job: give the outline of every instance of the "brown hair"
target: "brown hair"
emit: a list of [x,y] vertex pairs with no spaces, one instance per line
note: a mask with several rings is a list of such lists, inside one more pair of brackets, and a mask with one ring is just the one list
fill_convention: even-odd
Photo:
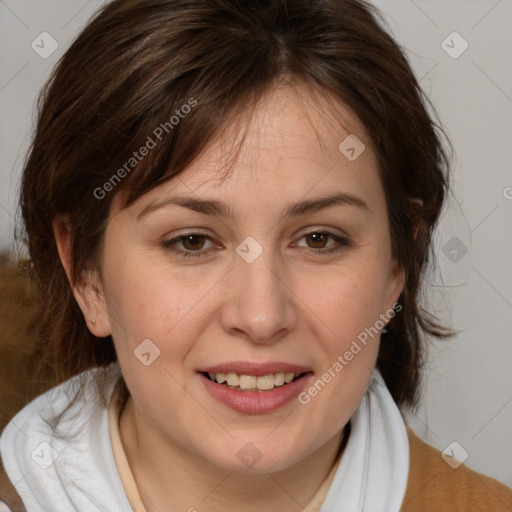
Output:
[[[117,359],[111,338],[98,340],[89,332],[59,259],[51,223],[57,213],[69,213],[73,230],[72,253],[72,281],[77,280],[84,268],[99,269],[103,236],[113,196],[123,190],[126,194],[125,207],[156,186],[179,175],[224,128],[236,120],[284,76],[308,85],[350,108],[363,123],[379,161],[381,179],[386,195],[393,255],[406,274],[406,284],[399,300],[402,308],[393,320],[394,329],[383,336],[377,363],[396,404],[417,405],[426,334],[446,338],[450,333],[418,304],[421,278],[433,254],[431,237],[441,211],[448,185],[448,163],[441,139],[443,132],[428,111],[429,105],[400,47],[381,26],[376,9],[360,0],[144,0],[115,0],[102,8],[75,39],[54,70],[39,98],[37,129],[23,171],[20,204],[33,273],[40,293],[39,351],[44,372],[51,368],[55,384],[91,367],[104,366]],[[148,136],[156,145],[140,162],[130,162],[134,151],[148,144]],[[165,137],[156,142],[155,128],[165,126]],[[186,116],[178,116],[185,104],[190,106]],[[171,116],[181,117],[175,124]]]

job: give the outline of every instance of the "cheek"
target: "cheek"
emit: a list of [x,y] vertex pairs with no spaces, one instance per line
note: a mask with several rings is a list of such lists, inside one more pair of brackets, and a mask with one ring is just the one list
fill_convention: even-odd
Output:
[[305,310],[318,330],[314,333],[318,343],[320,368],[312,387],[306,390],[304,401],[311,400],[310,407],[317,415],[333,425],[340,426],[346,422],[357,406],[364,393],[376,363],[380,342],[380,330],[382,326],[379,321],[383,308],[387,277],[385,266],[376,256],[373,260],[369,257],[355,259],[348,265],[319,279],[310,278],[301,292],[307,306]]
[[106,292],[113,337],[121,360],[121,352],[132,352],[145,339],[149,338],[164,353],[171,340],[173,352],[179,354],[181,349],[185,349],[192,333],[185,333],[185,326],[189,329],[198,325],[187,321],[188,315],[192,313],[195,305],[204,293],[201,287],[185,283],[177,276],[171,274],[168,268],[150,264],[142,254],[135,254],[116,260],[112,259],[111,264],[104,267],[108,278]]
[[384,273],[381,266],[354,265],[351,270],[333,274],[328,278],[329,287],[309,294],[306,302],[312,323],[318,330],[315,334],[322,354],[319,358],[320,367],[310,387],[305,390],[302,403],[309,402],[306,406],[315,417],[322,418],[322,422],[330,425],[329,431],[333,433],[346,423],[357,407],[365,391],[376,363],[380,342],[380,329],[376,328],[376,323],[383,312],[384,280]]
[[376,260],[370,265],[368,258],[364,263],[354,260],[351,264],[331,271],[322,276],[316,275],[309,277],[301,278],[300,290],[297,294],[331,334],[335,341],[339,343],[355,338],[362,330],[375,324],[383,310],[385,297],[387,274],[382,263]]
[[127,385],[138,409],[151,418],[158,418],[163,414],[159,408],[164,403],[172,402],[176,406],[190,406],[183,399],[183,386],[186,382],[187,369],[184,364],[187,355],[203,328],[202,319],[194,315],[194,306],[205,292],[199,287],[185,286],[178,277],[170,274],[168,268],[151,264],[141,255],[134,255],[113,262],[110,266],[107,292],[113,337],[119,362]]

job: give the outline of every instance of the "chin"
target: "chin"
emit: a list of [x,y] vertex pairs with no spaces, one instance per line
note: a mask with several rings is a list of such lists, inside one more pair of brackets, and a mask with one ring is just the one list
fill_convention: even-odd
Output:
[[245,474],[261,474],[278,472],[286,469],[298,462],[298,455],[296,446],[288,448],[279,443],[275,447],[275,443],[264,442],[264,437],[259,441],[250,441],[246,436],[244,440],[232,442],[226,448],[219,453],[212,453],[206,454],[205,458],[211,463],[217,467],[229,471]]

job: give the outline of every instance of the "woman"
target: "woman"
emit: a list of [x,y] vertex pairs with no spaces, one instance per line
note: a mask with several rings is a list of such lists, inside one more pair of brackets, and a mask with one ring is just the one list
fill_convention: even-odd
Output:
[[451,333],[417,305],[421,279],[431,251],[431,239],[449,184],[440,130],[428,114],[418,83],[398,46],[380,26],[371,7],[360,1],[336,1],[118,0],[106,5],[78,36],[57,67],[41,98],[37,131],[22,175],[21,206],[33,271],[41,296],[38,332],[42,373],[52,368],[54,387],[26,406],[4,430],[1,440],[2,461],[13,488],[5,501],[18,494],[27,510],[229,511],[234,510],[325,511],[507,510],[512,504],[512,489],[463,467],[453,470],[406,426],[398,407],[418,403],[424,334],[446,337]]

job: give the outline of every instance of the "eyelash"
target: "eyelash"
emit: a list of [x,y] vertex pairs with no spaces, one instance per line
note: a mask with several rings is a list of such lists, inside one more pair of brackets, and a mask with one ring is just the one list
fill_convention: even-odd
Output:
[[[167,241],[163,241],[162,245],[165,249],[169,249],[173,252],[183,257],[200,257],[207,256],[209,251],[196,250],[196,251],[178,249],[171,247],[190,236],[200,236],[205,237],[208,241],[213,239],[205,233],[195,232],[189,232],[173,239]],[[317,234],[326,235],[334,239],[338,244],[328,249],[307,249],[306,252],[315,256],[319,256],[333,253],[349,247],[351,244],[347,238],[339,236],[329,232],[321,231],[312,231],[302,235],[301,239],[309,235]]]

